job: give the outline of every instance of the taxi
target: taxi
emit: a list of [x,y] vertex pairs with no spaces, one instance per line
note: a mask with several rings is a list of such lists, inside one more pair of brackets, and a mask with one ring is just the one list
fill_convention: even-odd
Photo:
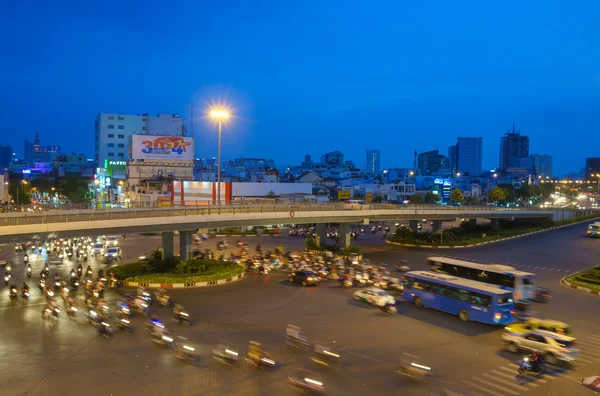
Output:
[[569,325],[563,322],[554,320],[546,319],[535,318],[531,318],[522,323],[514,323],[509,326],[505,327],[505,330],[515,333],[522,333],[539,330],[552,332],[561,335],[573,337],[571,329]]

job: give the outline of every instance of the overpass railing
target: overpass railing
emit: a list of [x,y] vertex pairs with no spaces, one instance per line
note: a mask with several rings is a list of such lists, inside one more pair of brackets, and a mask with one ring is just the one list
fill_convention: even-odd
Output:
[[317,212],[322,213],[339,211],[369,214],[376,210],[392,210],[397,211],[398,215],[415,214],[427,214],[449,212],[457,212],[461,213],[476,212],[539,212],[541,209],[531,208],[506,208],[486,206],[451,206],[429,205],[392,205],[388,204],[358,205],[348,205],[341,203],[333,204],[269,205],[237,205],[171,208],[86,210],[78,210],[51,211],[39,213],[5,213],[0,216],[0,226],[10,226],[61,223],[118,220],[144,218],[171,217],[180,216],[209,216],[225,214],[275,213],[288,212],[291,223],[297,212]]

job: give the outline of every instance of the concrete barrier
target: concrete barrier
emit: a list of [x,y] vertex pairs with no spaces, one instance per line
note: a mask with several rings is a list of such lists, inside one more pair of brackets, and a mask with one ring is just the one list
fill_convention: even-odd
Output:
[[120,281],[120,284],[127,287],[134,287],[157,288],[177,288],[204,287],[220,285],[229,283],[237,281],[245,278],[247,273],[243,272],[241,274],[234,276],[230,278],[213,281],[204,282],[184,283],[165,283],[167,284],[155,283],[134,282],[126,281]]

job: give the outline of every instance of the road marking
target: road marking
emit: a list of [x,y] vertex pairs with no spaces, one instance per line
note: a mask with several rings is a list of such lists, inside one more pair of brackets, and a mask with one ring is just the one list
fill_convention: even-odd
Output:
[[539,267],[537,266],[535,266],[531,268],[535,269],[539,269]]
[[592,338],[599,339],[600,341],[600,335],[590,335],[585,338]]
[[584,340],[580,340],[576,341],[579,343],[596,345],[595,346],[595,347],[600,346],[600,341],[591,340],[587,339],[582,339]]
[[586,358],[578,357],[577,360],[582,361],[588,363],[594,363],[595,361],[596,360],[591,360]]
[[503,379],[499,379],[499,378],[492,375],[491,374],[483,373],[482,376],[499,382],[505,385],[508,385],[520,390],[525,391],[529,390],[529,389],[523,386],[514,383],[508,382]]
[[381,363],[386,364],[386,362],[382,360],[374,358],[364,355],[360,354],[347,350],[339,348],[336,348],[339,350],[353,355],[358,356],[363,358]]
[[547,270],[551,271],[554,271],[554,268],[550,268]]
[[549,268],[547,267],[542,267],[539,269],[546,270]]
[[488,386],[490,386],[499,390],[516,396],[517,394],[518,396],[519,392],[513,391],[505,388],[499,385],[494,384],[484,380],[477,377],[473,377],[472,379],[480,382]]
[[490,390],[486,388],[468,381],[464,380],[462,382],[469,386],[490,394],[494,396],[506,396],[501,394]]
[[25,308],[35,306],[46,305],[46,303],[31,303],[33,304],[22,305],[18,305],[7,307],[0,308],[0,310],[16,309],[21,308]]
[[[528,376],[530,375],[525,375],[525,378],[532,379],[530,378],[535,378],[535,382],[544,383],[548,382],[540,378],[534,377]],[[514,369],[509,368],[505,367],[499,367],[499,368],[509,372],[514,373]],[[528,382],[527,384],[529,384]]]
[[600,352],[594,351],[595,352],[591,352],[587,350],[581,354],[588,355],[590,355],[596,357],[600,357]]
[[520,384],[523,384],[534,387],[538,387],[539,386],[535,384],[530,382],[519,382],[516,375],[511,375],[494,370],[491,370],[491,373],[492,372],[496,375],[504,377],[508,379],[515,380]]

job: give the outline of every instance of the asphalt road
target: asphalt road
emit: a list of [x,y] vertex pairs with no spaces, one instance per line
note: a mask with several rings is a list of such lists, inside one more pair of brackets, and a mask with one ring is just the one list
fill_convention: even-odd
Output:
[[[137,330],[131,335],[118,334],[112,339],[99,338],[82,316],[70,320],[64,316],[55,321],[43,322],[40,317],[41,297],[35,286],[29,303],[8,301],[8,287],[0,287],[0,386],[3,395],[81,394],[118,395],[222,395],[280,395],[293,393],[287,385],[287,376],[294,376],[301,367],[313,369],[331,395],[387,394],[429,395],[452,383],[483,395],[501,396],[534,395],[579,395],[589,393],[578,382],[582,377],[600,374],[600,331],[598,327],[598,297],[562,287],[557,281],[568,273],[597,263],[600,255],[599,241],[585,237],[585,224],[478,248],[443,251],[392,248],[383,244],[379,235],[359,239],[371,261],[393,264],[405,258],[413,268],[424,268],[424,257],[433,253],[505,263],[537,274],[538,285],[549,287],[554,295],[550,304],[536,306],[541,316],[566,321],[572,325],[582,351],[581,358],[572,369],[554,368],[543,378],[516,375],[516,364],[522,357],[502,351],[500,340],[502,329],[473,323],[462,323],[455,317],[431,310],[419,310],[399,299],[397,317],[385,317],[373,308],[355,302],[351,297],[352,291],[327,283],[306,289],[289,283],[284,274],[274,272],[267,276],[251,274],[245,280],[224,286],[201,289],[172,290],[171,295],[186,306],[194,322],[191,328],[169,325],[176,334],[189,338],[201,358],[195,366],[183,362],[151,342],[140,318],[132,320]],[[229,339],[240,353],[246,354],[248,340],[261,341],[280,366],[271,372],[259,371],[244,364],[232,368],[222,367],[210,358],[210,351],[220,339]],[[286,323],[298,324],[311,340],[336,345],[342,356],[341,371],[316,369],[304,353],[288,350],[283,341]],[[396,376],[392,369],[403,353],[409,353],[422,363],[432,367],[440,381],[428,385],[418,384]],[[120,242],[126,261],[160,245],[160,237],[130,236]],[[251,249],[259,240],[263,249],[280,244],[301,250],[305,242],[300,238],[281,237],[248,237]],[[18,260],[9,245],[0,257]],[[108,300],[114,302],[124,290],[107,292]],[[157,313],[167,320],[171,316],[166,308],[158,308]],[[44,260],[33,261],[34,273],[38,274]],[[23,276],[23,267],[18,265],[13,271],[18,278]],[[106,265],[89,260],[94,270]],[[71,265],[63,264],[62,273],[66,275]],[[237,238],[227,238],[232,246]]]

